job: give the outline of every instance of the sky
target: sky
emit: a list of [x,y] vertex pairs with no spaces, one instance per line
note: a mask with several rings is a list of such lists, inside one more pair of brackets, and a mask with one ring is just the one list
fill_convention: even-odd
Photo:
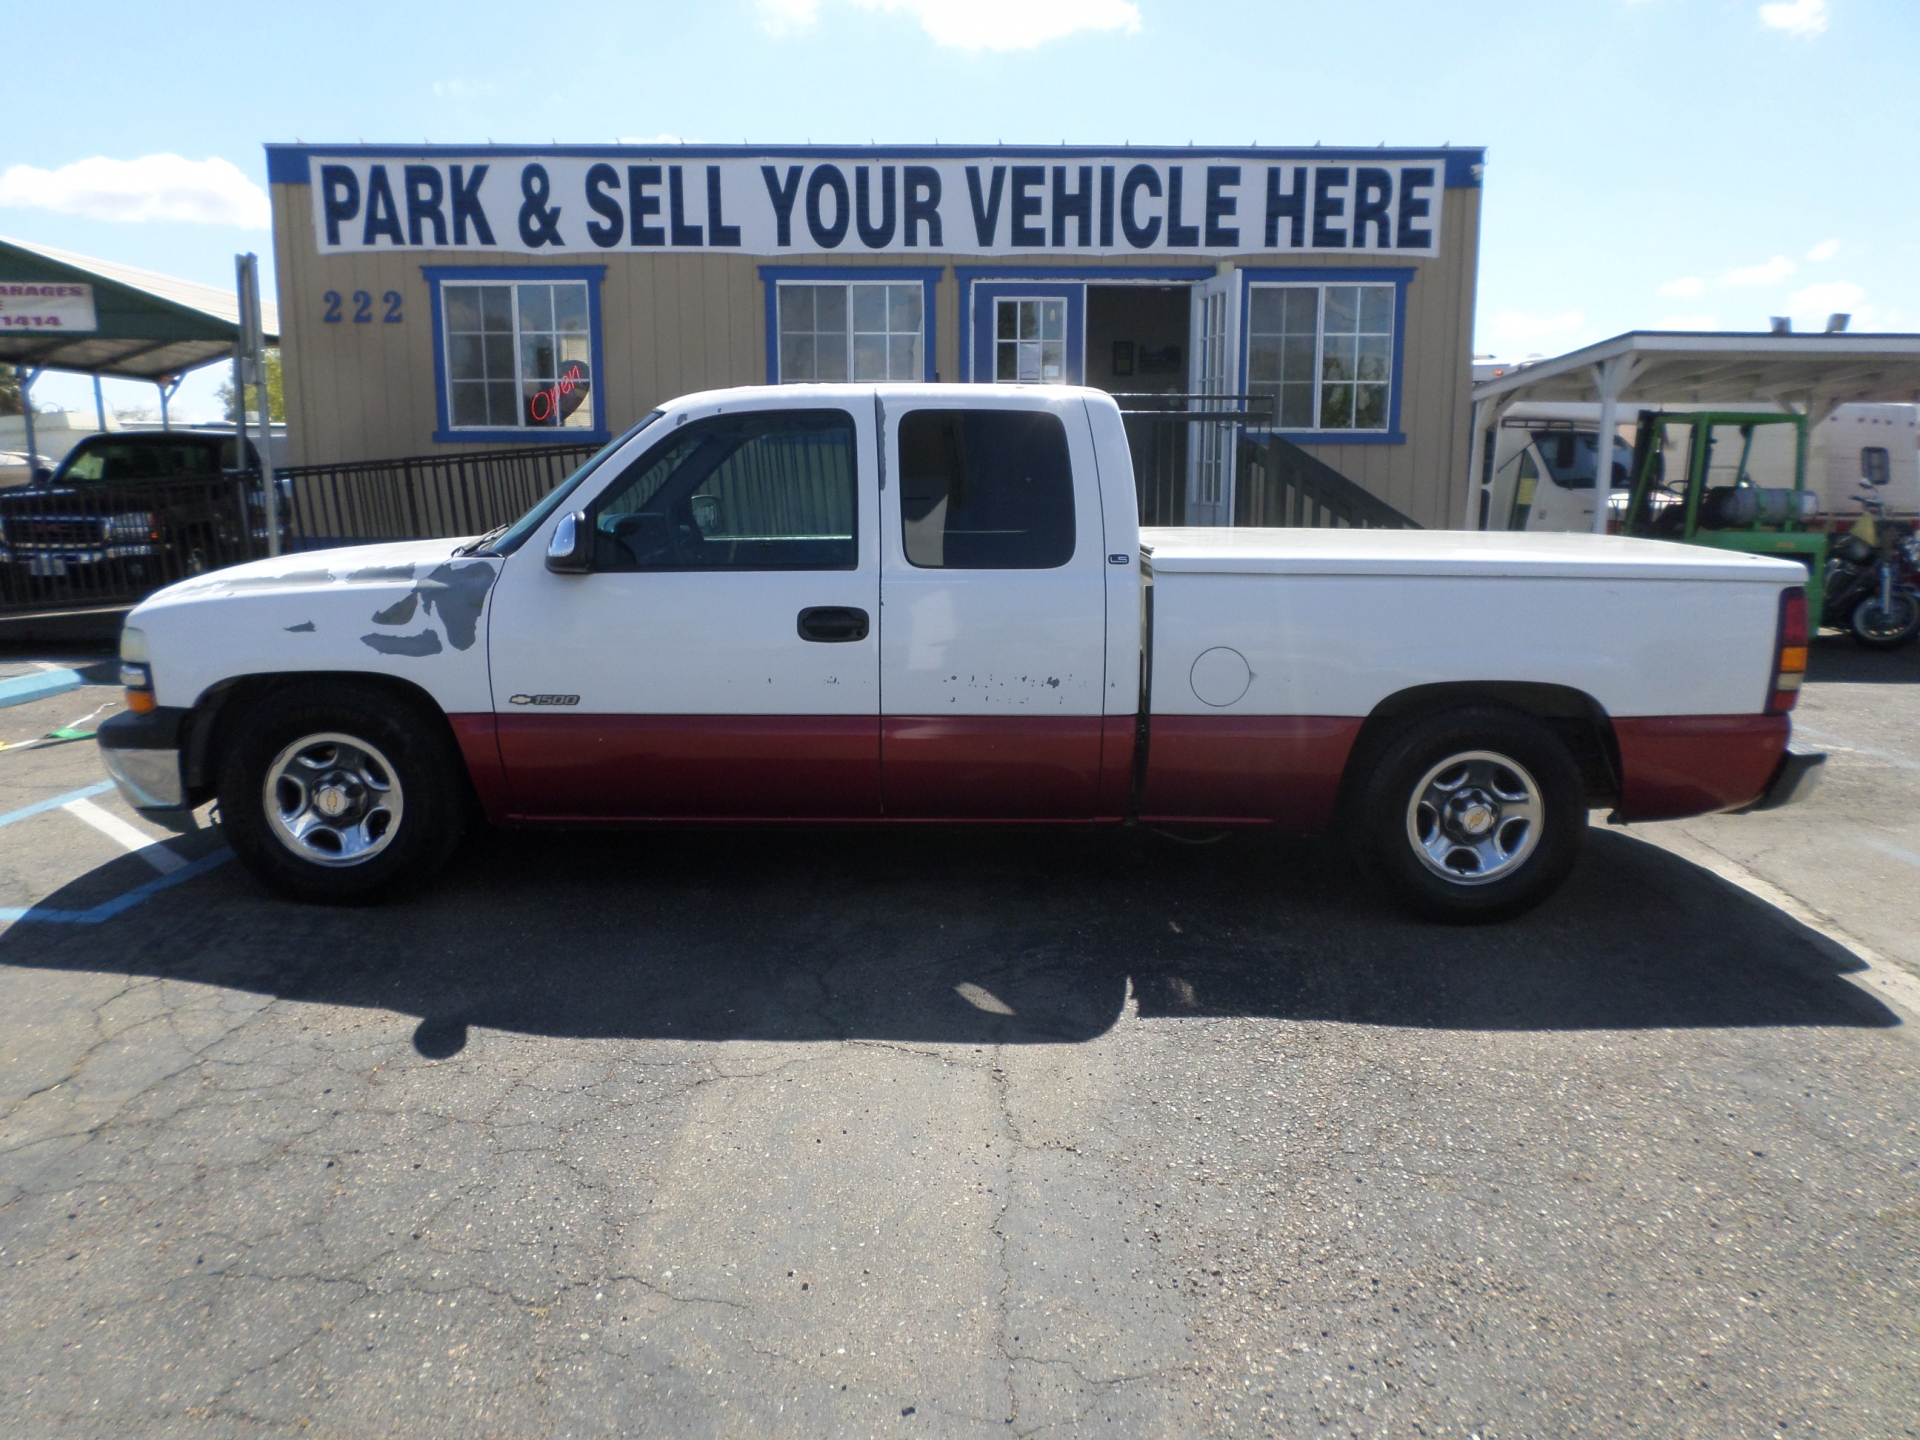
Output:
[[[245,7],[206,0],[185,9],[104,2],[85,6],[87,42],[34,45],[31,62],[8,66],[9,123],[0,134],[0,234],[230,287],[235,252],[271,254],[262,145],[267,142],[793,142],[1485,146],[1476,352],[1552,355],[1631,328],[1764,329],[1775,314],[1817,330],[1831,311],[1851,312],[1854,329],[1920,330],[1920,204],[1912,177],[1912,137],[1920,132],[1920,5],[1911,0],[1375,0],[1345,7],[1314,0],[771,0],[512,6],[477,0]],[[191,376],[176,401],[176,416],[214,420],[225,366]],[[47,375],[35,399],[91,410],[90,381]],[[110,406],[154,407],[153,386],[109,381]]]

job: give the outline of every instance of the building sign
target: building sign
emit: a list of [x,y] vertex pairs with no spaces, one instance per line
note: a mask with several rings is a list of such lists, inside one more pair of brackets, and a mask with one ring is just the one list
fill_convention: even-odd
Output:
[[1446,162],[1442,157],[1210,156],[1066,155],[1062,164],[1005,153],[926,161],[878,150],[830,160],[778,155],[720,159],[612,152],[605,159],[555,154],[391,157],[313,155],[310,181],[317,248],[324,254],[388,249],[534,254],[728,250],[760,256],[858,254],[1261,256],[1309,253],[1435,256],[1438,248]]
[[87,284],[0,281],[0,331],[92,332],[98,329],[92,286]]

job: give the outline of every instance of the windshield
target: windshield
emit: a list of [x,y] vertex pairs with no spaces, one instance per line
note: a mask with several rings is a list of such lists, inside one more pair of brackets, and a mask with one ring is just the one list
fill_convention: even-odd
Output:
[[232,464],[234,440],[183,436],[164,439],[132,439],[85,442],[71,453],[55,478],[59,481],[79,483],[116,483],[217,477]]
[[512,554],[533,530],[537,529],[606,459],[659,418],[665,412],[654,410],[587,460],[571,475],[515,522],[495,541],[479,552],[502,556]]
[[[1564,489],[1593,488],[1598,439],[1594,432],[1554,431],[1534,431],[1533,438],[1551,479]],[[1622,489],[1629,487],[1632,464],[1632,448],[1616,437],[1611,488]]]

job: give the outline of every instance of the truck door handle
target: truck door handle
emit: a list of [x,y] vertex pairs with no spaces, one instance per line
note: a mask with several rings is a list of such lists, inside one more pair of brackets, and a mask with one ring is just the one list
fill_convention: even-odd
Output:
[[797,632],[803,640],[826,643],[857,642],[867,638],[869,631],[869,615],[865,610],[851,607],[824,606],[806,608],[798,613]]

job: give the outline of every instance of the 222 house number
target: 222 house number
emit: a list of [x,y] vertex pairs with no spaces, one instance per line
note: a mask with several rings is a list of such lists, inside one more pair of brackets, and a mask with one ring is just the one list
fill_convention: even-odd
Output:
[[[352,323],[370,323],[374,318],[374,301],[370,292],[358,290],[351,293]],[[382,295],[380,303],[385,309],[381,317],[383,323],[399,323],[403,321],[401,292],[390,290]],[[343,318],[343,300],[339,291],[329,290],[323,293],[324,306],[323,319],[326,324],[342,323]]]

